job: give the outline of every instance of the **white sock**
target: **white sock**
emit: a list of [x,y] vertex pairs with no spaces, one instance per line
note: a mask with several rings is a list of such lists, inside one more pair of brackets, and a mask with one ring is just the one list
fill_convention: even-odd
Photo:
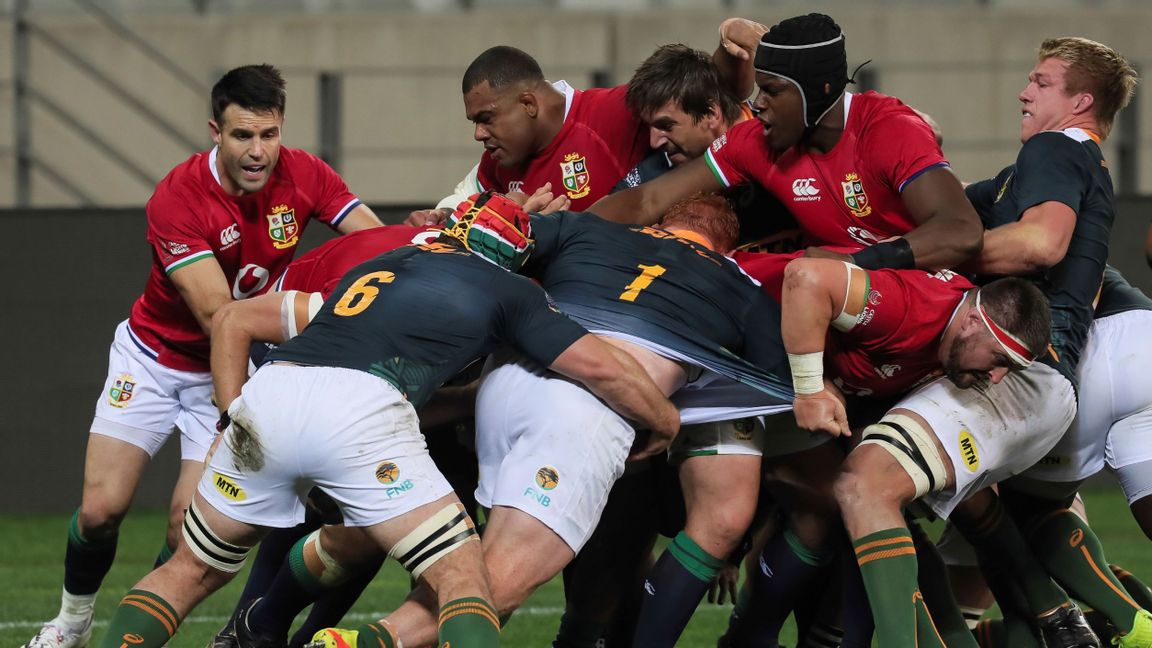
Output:
[[80,595],[72,594],[62,589],[61,609],[57,617],[59,621],[73,629],[81,629],[90,623],[94,614],[94,602],[97,594]]

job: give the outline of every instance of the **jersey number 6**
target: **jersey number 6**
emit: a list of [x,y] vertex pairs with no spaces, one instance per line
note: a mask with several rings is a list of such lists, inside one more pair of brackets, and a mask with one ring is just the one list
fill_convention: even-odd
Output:
[[394,273],[387,271],[377,271],[362,276],[349,287],[334,308],[335,314],[342,316],[353,316],[362,312],[375,300],[379,293],[379,287],[371,284],[385,284],[393,282],[395,277]]

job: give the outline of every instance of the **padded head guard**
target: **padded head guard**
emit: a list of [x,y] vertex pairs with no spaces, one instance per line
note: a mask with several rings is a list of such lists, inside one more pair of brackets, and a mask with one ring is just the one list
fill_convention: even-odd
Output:
[[459,204],[448,218],[443,232],[463,243],[471,252],[497,265],[514,272],[520,269],[529,256],[534,246],[529,215],[521,206],[501,194],[490,191],[474,195]]
[[[844,35],[839,27],[829,16],[814,13],[788,19],[774,26],[763,35],[753,63],[756,71],[778,76],[790,82],[799,89],[804,103],[805,127],[814,128],[841,96],[848,81]],[[825,84],[830,85],[830,92],[825,93]]]

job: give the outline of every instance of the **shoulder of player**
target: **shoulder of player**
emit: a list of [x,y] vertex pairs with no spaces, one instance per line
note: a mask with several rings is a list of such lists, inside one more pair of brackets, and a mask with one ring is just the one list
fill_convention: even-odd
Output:
[[1079,129],[1069,129],[1061,131],[1042,131],[1029,138],[1023,145],[1017,157],[1017,169],[1028,169],[1039,165],[1050,169],[1056,163],[1070,164],[1087,168],[1101,163],[1103,159],[1099,148],[1087,133]]
[[[859,94],[853,94],[849,119],[854,122],[853,126],[863,134],[873,131],[878,131],[888,127],[909,128],[920,130],[934,142],[936,138],[929,125],[910,107],[897,98],[872,91]],[[855,115],[856,119],[851,118]]]

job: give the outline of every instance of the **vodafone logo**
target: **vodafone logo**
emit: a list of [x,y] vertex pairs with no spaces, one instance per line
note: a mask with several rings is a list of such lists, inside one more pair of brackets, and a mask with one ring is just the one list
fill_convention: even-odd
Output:
[[238,300],[247,298],[258,292],[268,285],[270,277],[270,273],[267,269],[255,264],[246,264],[238,273],[233,283],[232,292],[233,298]]
[[223,248],[226,248],[239,241],[241,235],[238,229],[238,225],[234,223],[220,232],[220,242]]
[[813,185],[815,178],[798,178],[793,181],[792,185],[792,189],[794,196],[794,202],[803,202],[816,201],[820,200],[819,189]]

